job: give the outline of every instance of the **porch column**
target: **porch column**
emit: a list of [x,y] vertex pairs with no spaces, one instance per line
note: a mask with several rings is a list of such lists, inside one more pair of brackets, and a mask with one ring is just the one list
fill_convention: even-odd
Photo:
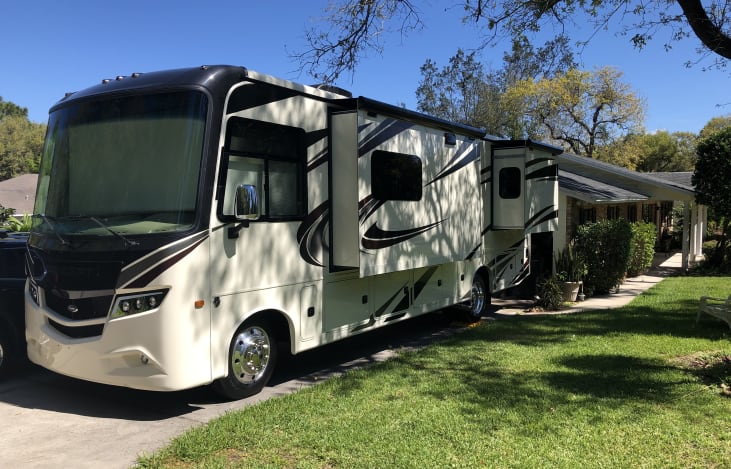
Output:
[[690,243],[689,237],[690,233],[690,201],[685,201],[683,211],[683,219],[682,248],[682,261],[681,266],[683,272],[686,272],[688,268],[688,262]]
[[703,256],[703,246],[707,224],[707,206],[703,205],[697,205],[699,212],[699,246],[697,254],[699,256]]
[[698,205],[694,203],[691,209],[691,225],[690,248],[690,256],[689,261],[693,263],[699,250],[700,240],[701,235],[699,231],[699,209]]

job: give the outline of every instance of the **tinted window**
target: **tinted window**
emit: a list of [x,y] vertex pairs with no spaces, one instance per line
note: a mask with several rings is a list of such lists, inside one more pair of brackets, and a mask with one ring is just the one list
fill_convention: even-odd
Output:
[[417,156],[377,150],[373,152],[371,162],[371,182],[373,196],[378,200],[384,200],[420,201],[422,197],[422,162]]
[[522,183],[521,172],[519,168],[515,167],[509,167],[500,169],[499,178],[499,194],[502,199],[515,199],[520,197]]
[[221,215],[225,218],[233,216],[233,209],[236,187],[241,184],[255,185],[259,198],[259,212],[264,218],[275,219],[295,218],[303,216],[306,210],[304,162],[306,153],[305,134],[303,129],[242,118],[234,118],[229,121],[226,144],[227,156],[227,170],[222,185]]

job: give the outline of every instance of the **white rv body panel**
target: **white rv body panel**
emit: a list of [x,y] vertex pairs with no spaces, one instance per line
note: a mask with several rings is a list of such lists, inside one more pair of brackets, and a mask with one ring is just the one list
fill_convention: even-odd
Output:
[[[550,148],[526,142],[497,142],[482,138],[480,131],[362,98],[348,97],[252,72],[242,73],[230,67],[170,72],[165,79],[179,79],[187,87],[191,76],[200,78],[199,89],[227,76],[233,82],[207,95],[212,110],[207,113],[206,149],[202,158],[196,211],[195,232],[156,238],[137,232],[136,237],[154,247],[122,241],[103,228],[94,228],[121,246],[113,255],[122,272],[95,264],[93,272],[110,278],[107,294],[116,306],[123,299],[160,291],[160,303],[146,311],[114,318],[114,310],[89,311],[96,319],[69,318],[75,298],[96,297],[97,291],[63,291],[63,298],[47,301],[53,279],[32,277],[26,297],[28,353],[33,362],[77,378],[142,389],[167,390],[190,388],[228,377],[231,341],[242,325],[266,323],[275,338],[287,341],[293,354],[395,322],[470,300],[474,278],[481,276],[492,293],[520,283],[529,272],[530,233],[553,230],[557,185]],[[64,235],[54,231],[35,235],[32,253],[60,274],[75,262],[87,262],[91,254],[64,244]],[[520,191],[501,192],[495,178],[504,168],[511,178],[519,171]],[[148,90],[132,87],[127,94],[160,93],[160,82],[151,77]],[[58,259],[46,256],[44,249],[55,244]],[[88,325],[98,326],[98,332],[86,332]]]

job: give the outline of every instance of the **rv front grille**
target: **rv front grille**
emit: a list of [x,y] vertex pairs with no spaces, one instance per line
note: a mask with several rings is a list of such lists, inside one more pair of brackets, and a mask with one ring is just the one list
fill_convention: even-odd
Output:
[[101,336],[104,328],[104,324],[76,327],[66,326],[49,319],[49,323],[54,329],[67,336],[73,338],[85,338]]
[[73,320],[83,320],[99,318],[103,318],[107,316],[113,300],[113,295],[108,295],[95,297],[71,299],[62,297],[62,292],[47,291],[45,298],[47,306],[60,316]]

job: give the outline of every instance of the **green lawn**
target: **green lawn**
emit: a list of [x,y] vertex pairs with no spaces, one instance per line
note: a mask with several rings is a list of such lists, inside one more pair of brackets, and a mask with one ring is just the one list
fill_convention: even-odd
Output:
[[731,383],[731,334],[726,324],[706,316],[695,326],[698,297],[703,294],[725,297],[731,292],[731,278],[678,277],[666,279],[622,309],[550,317],[527,315],[484,322],[452,338],[367,369],[354,371],[319,385],[230,414],[184,434],[160,452],[140,460],[140,467],[342,468],[553,467],[607,468],[670,467],[731,467],[731,403],[727,385]]

